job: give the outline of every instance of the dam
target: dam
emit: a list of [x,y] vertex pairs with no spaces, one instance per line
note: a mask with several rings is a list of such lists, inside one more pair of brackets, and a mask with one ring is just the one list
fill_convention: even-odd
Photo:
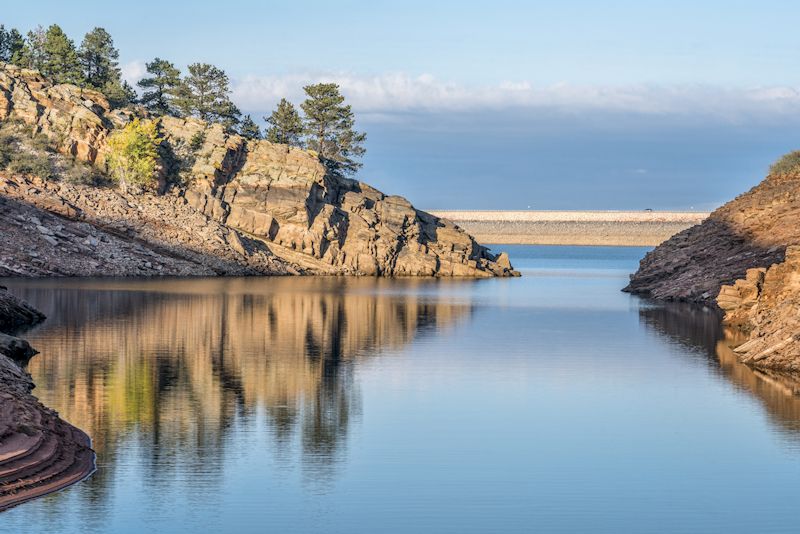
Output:
[[469,233],[480,243],[505,244],[554,245],[651,246],[655,246],[676,234],[701,222],[710,215],[706,212],[654,211],[570,211],[434,210],[432,214],[452,221]]

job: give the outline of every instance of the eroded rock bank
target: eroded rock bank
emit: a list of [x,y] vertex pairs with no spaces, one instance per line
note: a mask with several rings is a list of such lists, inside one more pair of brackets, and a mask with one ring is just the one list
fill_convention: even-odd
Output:
[[[517,275],[505,255],[495,256],[455,224],[414,208],[405,198],[385,194],[364,183],[328,173],[313,152],[260,140],[254,141],[226,133],[222,126],[193,119],[163,117],[156,119],[161,137],[159,193],[130,194],[111,188],[8,174],[0,177],[0,194],[17,202],[5,222],[36,226],[46,244],[33,253],[47,252],[48,259],[30,270],[4,246],[8,272],[25,276],[56,274],[80,275],[235,274],[334,274],[396,276],[451,276],[484,277]],[[112,110],[101,94],[69,85],[54,85],[35,72],[6,65],[0,68],[0,120],[18,121],[53,140],[60,152],[104,170],[108,151],[107,137],[142,111],[138,110]],[[75,233],[86,232],[85,247],[94,248],[93,242],[123,240],[126,244],[116,262],[104,261],[70,237]],[[88,224],[75,230],[65,222],[59,230],[36,222],[37,213],[25,213],[22,220],[15,216],[21,205],[55,214],[64,220]],[[73,260],[63,263],[66,254],[53,248],[65,245]]]
[[773,172],[759,185],[713,212],[706,221],[675,236],[646,255],[625,291],[658,299],[717,304],[725,313],[725,323],[746,333],[750,337],[734,349],[740,360],[752,366],[787,371],[800,371],[800,246],[800,186],[800,174]]
[[34,387],[30,375],[23,370],[18,359],[25,360],[36,353],[27,342],[12,335],[16,329],[43,320],[43,315],[2,288],[0,292],[0,390],[0,511],[37,497],[62,489],[81,480],[94,471],[94,456],[89,437],[80,430],[60,419],[56,412],[42,405],[31,393]]

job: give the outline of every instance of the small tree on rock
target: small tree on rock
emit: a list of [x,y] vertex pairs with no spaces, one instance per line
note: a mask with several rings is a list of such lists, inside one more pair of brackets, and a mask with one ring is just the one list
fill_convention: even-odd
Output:
[[265,117],[266,122],[271,126],[267,129],[266,136],[267,140],[273,143],[285,144],[291,146],[302,146],[303,125],[300,116],[295,108],[290,102],[282,98],[277,107],[269,117]]
[[20,63],[25,43],[23,37],[14,27],[7,31],[4,26],[0,24],[0,62],[16,64]]
[[78,51],[78,56],[84,80],[86,84],[95,89],[102,90],[108,85],[122,85],[120,81],[121,73],[118,64],[119,52],[114,46],[113,40],[108,32],[104,28],[96,27],[85,35]]
[[139,102],[152,113],[159,116],[168,115],[179,115],[175,105],[175,100],[178,95],[178,90],[181,85],[180,72],[171,62],[157,58],[145,65],[149,76],[142,79],[136,84],[144,90]]
[[239,133],[247,139],[254,140],[262,139],[262,134],[260,129],[258,125],[253,121],[252,117],[248,114],[243,119],[239,126]]
[[366,151],[362,145],[366,138],[366,134],[358,132],[354,129],[354,117],[350,105],[344,105],[344,98],[339,92],[339,85],[332,83],[321,83],[303,87],[308,98],[301,105],[304,112],[304,131],[309,149],[316,151],[329,172],[339,175],[353,174],[363,165],[354,159],[363,156]]
[[195,116],[205,121],[221,123],[230,129],[238,123],[240,112],[229,98],[230,91],[228,78],[224,71],[212,65],[204,63],[195,63],[188,66],[189,73],[184,79],[179,90],[179,96],[176,100],[176,106],[185,115]]
[[44,57],[40,72],[57,83],[68,83],[80,85],[82,81],[82,75],[77,53],[74,43],[67,36],[59,26],[54,24],[47,29],[44,35],[43,49]]
[[46,58],[45,45],[46,33],[43,27],[39,24],[35,29],[28,31],[22,49],[19,54],[18,61],[11,61],[24,68],[28,68],[43,71]]
[[109,170],[113,178],[118,181],[121,189],[127,193],[132,187],[137,190],[153,188],[156,182],[156,171],[158,167],[158,147],[162,140],[158,135],[157,126],[154,121],[142,121],[135,119],[122,129],[115,132],[109,137],[108,144],[110,151],[107,161]]

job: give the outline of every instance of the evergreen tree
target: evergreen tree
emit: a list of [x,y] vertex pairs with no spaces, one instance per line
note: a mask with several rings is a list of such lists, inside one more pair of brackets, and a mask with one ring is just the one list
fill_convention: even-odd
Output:
[[244,117],[244,118],[238,128],[241,135],[247,139],[255,140],[262,139],[261,131],[259,127],[253,120],[249,114]]
[[179,95],[175,102],[179,110],[185,115],[196,116],[205,121],[222,123],[229,130],[239,122],[240,111],[229,98],[230,91],[228,78],[224,71],[212,65],[204,63],[195,63],[188,66],[189,73],[184,79],[178,91]]
[[11,61],[23,67],[42,71],[44,67],[46,58],[46,53],[44,48],[46,37],[46,33],[43,27],[39,24],[35,29],[28,32],[24,41],[23,47],[19,54],[19,58],[17,62]]
[[78,51],[78,56],[84,81],[88,86],[101,91],[107,86],[122,88],[121,77],[121,72],[118,66],[119,51],[114,47],[113,39],[105,29],[97,27],[85,35]]
[[146,70],[151,75],[140,80],[137,85],[144,90],[139,102],[155,115],[177,115],[178,111],[175,107],[174,102],[181,83],[179,70],[170,62],[156,57],[152,62],[146,64]]
[[22,50],[24,46],[24,40],[21,34],[14,28],[7,30],[5,29],[4,25],[0,25],[0,62],[13,63],[20,60]]
[[303,87],[308,98],[301,105],[305,115],[304,127],[308,148],[316,151],[329,172],[340,175],[353,174],[363,165],[353,159],[363,156],[366,151],[362,145],[367,135],[354,130],[354,117],[350,105],[344,105],[344,98],[339,92],[339,85],[332,83],[321,83]]
[[8,62],[19,66],[22,63],[25,44],[24,38],[17,29],[13,28],[7,33],[7,43],[6,48],[8,55]]
[[284,98],[279,103],[276,109],[269,117],[265,117],[266,122],[271,124],[266,133],[266,137],[270,142],[284,144],[291,146],[302,146],[302,141],[303,125],[300,117],[294,106]]
[[126,81],[113,80],[106,83],[106,85],[102,88],[102,92],[107,98],[113,108],[124,107],[137,101],[137,94],[133,87]]
[[69,39],[60,27],[54,24],[49,27],[45,33],[43,45],[44,59],[41,72],[56,83],[70,83],[78,85],[82,83],[82,75],[78,55],[73,42]]

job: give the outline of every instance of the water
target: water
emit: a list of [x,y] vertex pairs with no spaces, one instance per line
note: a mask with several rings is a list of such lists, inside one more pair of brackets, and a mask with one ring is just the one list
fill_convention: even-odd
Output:
[[0,530],[20,532],[480,532],[794,532],[798,527],[797,491],[800,487],[800,398],[793,380],[751,371],[737,363],[723,341],[715,314],[695,308],[651,304],[620,292],[645,248],[507,247],[524,278],[499,280],[387,280],[334,278],[218,279],[143,281],[3,281],[50,316],[27,337],[42,352],[29,363],[41,400],[92,436],[98,455],[98,473],[80,485],[0,514]]

